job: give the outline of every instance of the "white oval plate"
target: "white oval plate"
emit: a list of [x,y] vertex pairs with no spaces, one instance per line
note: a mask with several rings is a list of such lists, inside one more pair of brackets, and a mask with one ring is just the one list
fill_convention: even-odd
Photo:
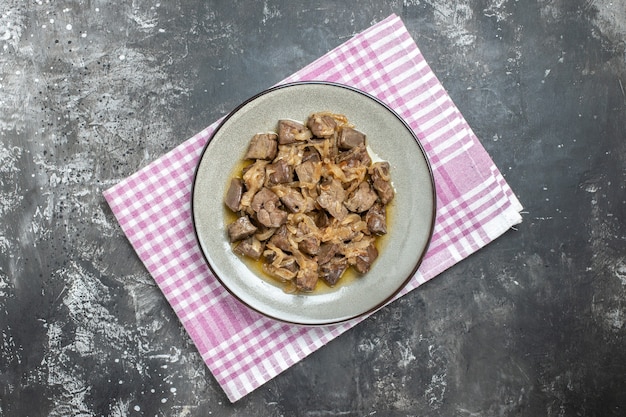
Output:
[[[408,282],[417,270],[428,247],[433,230],[436,210],[435,189],[431,167],[424,151],[411,129],[396,113],[376,98],[354,88],[339,84],[322,82],[299,82],[271,88],[247,100],[225,118],[215,131],[204,149],[195,173],[191,202],[193,222],[198,242],[209,266],[216,277],[230,293],[247,306],[269,317],[286,322],[304,325],[324,325],[342,322],[374,311],[389,302]],[[319,293],[291,294],[258,275],[233,252],[227,236],[223,200],[235,168],[242,158],[253,135],[260,132],[275,131],[279,118],[305,121],[310,114],[319,111],[329,111],[345,115],[356,128],[366,134],[370,151],[391,164],[391,176],[396,194],[391,204],[388,229],[378,257],[369,272],[345,285],[338,284],[336,289]]]

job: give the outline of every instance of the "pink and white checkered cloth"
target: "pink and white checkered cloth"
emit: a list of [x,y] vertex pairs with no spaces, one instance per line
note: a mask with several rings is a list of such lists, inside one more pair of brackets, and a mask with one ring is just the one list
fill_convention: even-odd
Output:
[[[194,171],[202,150],[219,122],[215,122],[151,164],[109,189],[104,194],[128,239],[180,319],[207,365],[232,402],[236,401],[366,318],[326,327],[304,327],[286,324],[266,318],[244,307],[222,288],[205,263],[195,239],[190,209],[190,195]],[[431,161],[436,184],[438,210],[434,234],[428,251],[418,272],[398,297],[407,293],[487,244],[521,221],[521,205],[461,114],[433,73],[399,17],[393,15],[359,34],[283,81],[324,80],[350,85],[378,97],[400,114],[417,134]]]

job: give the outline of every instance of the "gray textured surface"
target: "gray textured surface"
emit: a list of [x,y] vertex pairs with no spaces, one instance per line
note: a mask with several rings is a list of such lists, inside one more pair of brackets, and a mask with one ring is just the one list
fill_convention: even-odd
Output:
[[[162,416],[293,416],[375,415],[386,416],[620,416],[626,413],[626,10],[625,1],[540,0],[285,1],[43,1],[2,0],[0,12],[0,416]],[[179,144],[253,94],[268,87],[392,12],[401,16],[431,66],[526,207],[523,225],[382,311],[231,406],[118,227],[102,196],[102,191]]]

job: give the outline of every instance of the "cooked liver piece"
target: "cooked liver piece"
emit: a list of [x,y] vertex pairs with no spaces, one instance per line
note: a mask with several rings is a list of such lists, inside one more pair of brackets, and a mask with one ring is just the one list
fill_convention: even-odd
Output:
[[279,199],[277,195],[266,187],[262,187],[254,196],[250,205],[250,208],[256,213],[256,217],[259,223],[268,228],[276,228],[286,223],[288,214],[283,210],[279,208]]
[[318,228],[323,228],[328,226],[330,221],[330,220],[326,211],[324,210],[320,210],[315,214],[314,219],[315,223]]
[[370,165],[372,161],[370,157],[364,144],[361,144],[350,149],[346,151],[341,152],[335,157],[335,161],[337,164],[346,165],[352,167],[361,165],[366,167]]
[[272,201],[276,204],[278,204],[279,200],[278,196],[273,192],[269,188],[263,187],[255,194],[251,202],[250,207],[257,213],[263,206],[266,202]]
[[382,235],[387,233],[386,224],[386,207],[379,202],[377,202],[369,209],[364,217],[364,219],[370,232],[375,235]]
[[313,256],[319,252],[320,248],[320,241],[318,237],[312,236],[306,236],[303,240],[299,242],[298,247],[299,250],[304,253]]
[[239,207],[241,199],[243,192],[243,183],[242,179],[238,178],[232,178],[230,184],[227,194],[224,201],[227,207],[234,212],[239,211]]
[[278,228],[278,229],[270,239],[269,243],[275,246],[281,250],[287,252],[291,252],[292,250],[290,243],[288,239],[288,232],[286,226],[282,226]]
[[308,292],[312,291],[315,287],[317,283],[318,279],[318,272],[316,263],[312,262],[312,268],[304,268],[300,267],[300,269],[297,273],[296,278],[296,288],[301,291]]
[[335,179],[325,179],[320,185],[320,194],[317,200],[318,204],[327,211],[330,215],[339,220],[343,220],[348,213],[347,209],[343,204],[345,197],[345,192],[340,181]]
[[321,163],[309,160],[295,167],[296,173],[300,182],[306,184],[316,184],[319,182],[321,175]]
[[288,216],[287,212],[277,207],[275,201],[268,201],[261,207],[257,214],[257,220],[263,225],[269,228],[275,228],[279,227],[287,222]]
[[228,225],[227,229],[229,236],[231,242],[235,242],[246,238],[252,235],[257,231],[257,227],[252,224],[250,220],[247,216],[242,216],[235,221]]
[[339,149],[344,150],[348,150],[360,145],[365,145],[366,135],[352,128],[344,126],[339,137],[338,144]]
[[335,285],[349,266],[346,258],[342,257],[333,257],[330,261],[320,265],[319,275],[328,285],[333,286]]
[[253,136],[244,159],[256,159],[271,160],[275,158],[277,153],[277,135],[274,133],[261,133]]
[[379,196],[383,204],[388,204],[393,199],[395,192],[390,180],[390,166],[388,162],[375,162],[369,169],[373,187]]
[[307,126],[316,137],[328,137],[333,135],[335,131],[336,126],[336,122],[332,116],[324,114],[315,113],[310,116],[307,122]]
[[369,210],[378,198],[378,196],[375,191],[372,190],[372,188],[367,181],[363,181],[359,186],[349,197],[345,202],[347,209],[353,212],[357,213],[361,213]]
[[298,189],[289,187],[281,186],[273,187],[273,191],[278,195],[281,201],[287,209],[293,213],[301,212],[306,210],[308,206],[307,201],[300,191]]
[[264,248],[264,244],[254,237],[252,236],[241,241],[237,244],[233,250],[240,255],[247,256],[257,261],[261,256]]
[[319,152],[313,147],[307,147],[303,153],[302,162],[303,163],[309,161],[316,162],[320,162],[321,160]]
[[334,243],[328,242],[324,242],[326,243],[321,244],[318,251],[317,256],[317,260],[320,265],[322,265],[330,261],[337,252],[338,250],[338,245]]
[[289,165],[285,160],[281,159],[266,167],[266,174],[269,173],[268,178],[268,184],[271,185],[286,183],[293,181],[293,173],[294,169],[292,165]]
[[286,256],[280,264],[280,267],[289,271],[296,273],[299,269],[299,267],[294,257],[292,256]]
[[357,271],[362,274],[368,272],[372,264],[377,257],[378,256],[378,252],[374,244],[372,242],[363,253],[359,254],[356,258],[356,262],[354,266]]
[[311,134],[310,130],[306,128],[303,124],[290,120],[280,120],[278,123],[278,143],[282,145],[294,143],[298,141],[305,141],[311,138]]

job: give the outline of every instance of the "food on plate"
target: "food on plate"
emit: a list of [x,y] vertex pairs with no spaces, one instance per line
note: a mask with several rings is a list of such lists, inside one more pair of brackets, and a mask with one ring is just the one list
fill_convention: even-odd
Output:
[[276,132],[259,133],[252,137],[244,157],[244,167],[231,180],[224,199],[225,205],[237,218],[226,226],[234,253],[260,262],[265,273],[285,284],[285,291],[304,292],[314,291],[320,280],[334,287],[350,268],[360,274],[367,273],[378,256],[377,239],[387,233],[387,208],[395,193],[391,180],[389,162],[373,160],[368,150],[365,135],[350,124],[346,116],[329,112],[318,112],[310,115],[305,123],[289,120],[278,120]]

